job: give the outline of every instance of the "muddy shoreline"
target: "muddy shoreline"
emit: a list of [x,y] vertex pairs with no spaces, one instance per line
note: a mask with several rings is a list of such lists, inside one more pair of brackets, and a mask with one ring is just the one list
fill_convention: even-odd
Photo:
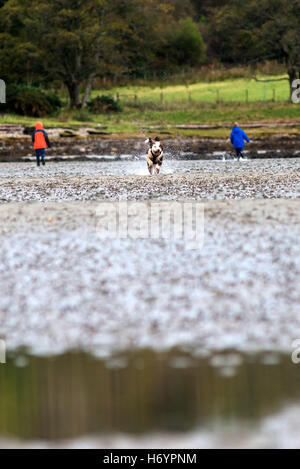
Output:
[[[69,159],[83,161],[108,157],[134,159],[143,157],[145,152],[144,135],[125,139],[122,135],[108,133],[104,130],[86,129],[71,130],[63,128],[59,129],[50,129],[48,133],[53,144],[47,153],[48,158],[58,161]],[[233,157],[232,148],[227,139],[217,138],[199,138],[195,137],[185,138],[173,138],[169,135],[163,135],[166,156],[175,159],[200,159],[207,160],[222,159],[223,155],[228,159]],[[251,159],[260,158],[291,158],[300,156],[300,136],[279,133],[265,138],[255,138],[247,147],[247,158]],[[1,127],[0,132],[0,162],[30,161],[34,156],[30,134],[32,129],[21,126]]]

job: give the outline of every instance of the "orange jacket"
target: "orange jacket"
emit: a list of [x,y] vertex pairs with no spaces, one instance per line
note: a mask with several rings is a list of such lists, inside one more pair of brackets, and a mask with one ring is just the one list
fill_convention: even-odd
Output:
[[35,150],[40,149],[46,149],[46,148],[51,146],[48,136],[44,129],[43,125],[41,122],[37,122],[36,125],[36,129],[33,133],[32,136],[32,140],[34,144],[34,148]]

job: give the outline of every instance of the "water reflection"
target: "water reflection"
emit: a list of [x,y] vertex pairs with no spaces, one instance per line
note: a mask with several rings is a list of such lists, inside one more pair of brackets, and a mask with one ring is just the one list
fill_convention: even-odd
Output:
[[60,439],[77,437],[81,435],[117,432],[142,433],[157,431],[187,431],[199,428],[235,422],[245,419],[255,422],[259,419],[280,409],[283,404],[300,398],[300,367],[292,364],[290,358],[285,356],[273,356],[273,361],[266,359],[266,355],[246,356],[234,353],[212,357],[197,357],[175,351],[160,354],[147,350],[143,352],[124,354],[105,360],[83,353],[70,353],[57,357],[50,358],[10,354],[6,365],[0,365],[0,436],[15,436],[31,439]]

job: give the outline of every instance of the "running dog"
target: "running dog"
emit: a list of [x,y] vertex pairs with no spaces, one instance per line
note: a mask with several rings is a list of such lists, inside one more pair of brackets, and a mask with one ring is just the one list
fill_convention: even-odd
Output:
[[162,164],[163,160],[163,147],[159,137],[155,137],[155,139],[149,138],[144,143],[149,144],[149,148],[146,157],[147,164],[150,175],[152,175],[154,169],[157,175],[158,174],[159,174]]

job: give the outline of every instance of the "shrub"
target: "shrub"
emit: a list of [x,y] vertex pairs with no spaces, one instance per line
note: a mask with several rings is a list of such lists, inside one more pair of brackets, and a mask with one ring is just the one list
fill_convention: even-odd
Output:
[[49,103],[50,103],[53,108],[54,112],[55,111],[62,107],[62,103],[60,99],[54,92],[50,91],[45,94]]
[[95,98],[89,101],[88,106],[89,110],[94,113],[97,114],[113,112],[118,112],[122,111],[122,108],[119,102],[115,100],[112,96],[107,96],[103,95]]
[[58,110],[62,105],[60,100],[53,92],[44,92],[38,88],[24,85],[8,85],[6,98],[7,102],[5,108],[6,111],[33,117],[42,117],[46,115],[51,114]]
[[93,119],[90,113],[87,109],[79,109],[73,116],[75,120],[82,122],[88,122],[93,120]]
[[184,63],[190,66],[199,66],[205,61],[206,57],[206,46],[197,24],[190,18],[186,18],[179,21],[179,25],[171,41],[172,49],[174,52],[174,57],[179,65]]

